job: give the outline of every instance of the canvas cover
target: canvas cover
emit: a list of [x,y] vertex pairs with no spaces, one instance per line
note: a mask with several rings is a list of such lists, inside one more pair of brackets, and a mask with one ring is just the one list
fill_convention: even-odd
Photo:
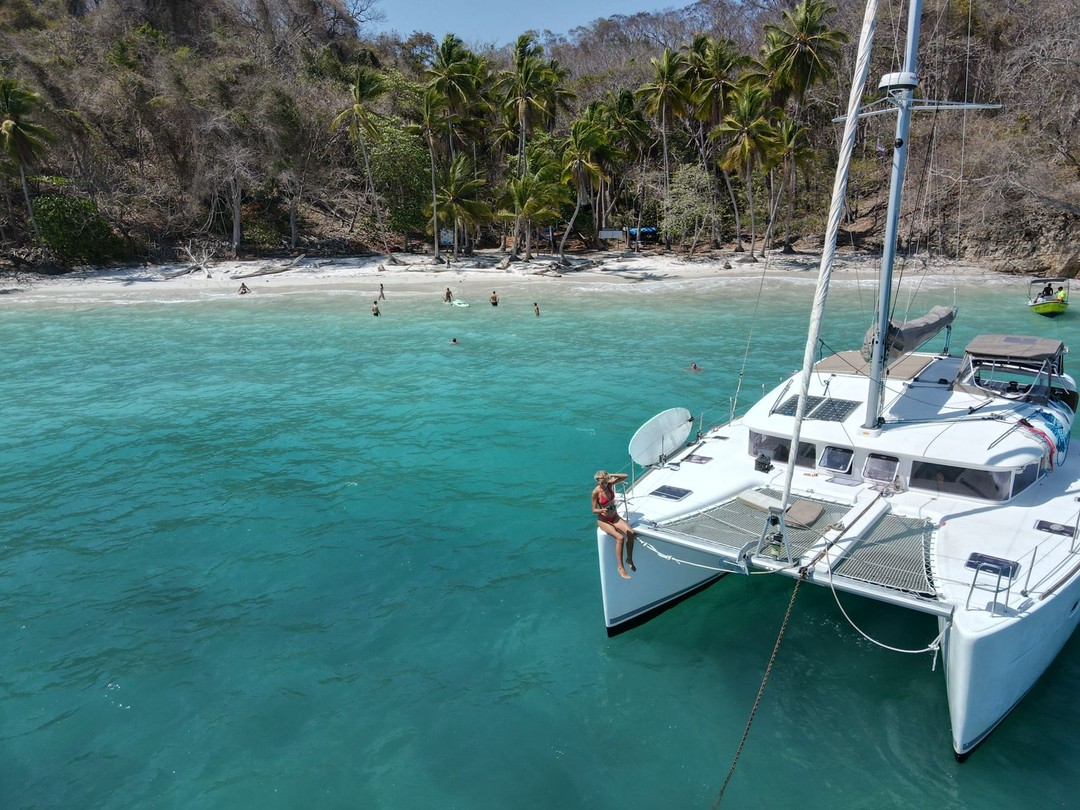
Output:
[[[942,329],[951,324],[955,318],[957,311],[955,307],[943,306],[936,306],[924,316],[899,323],[890,319],[887,347],[888,351],[887,358],[892,359],[914,351],[937,334]],[[866,334],[863,346],[863,356],[870,360],[876,329],[874,325]]]

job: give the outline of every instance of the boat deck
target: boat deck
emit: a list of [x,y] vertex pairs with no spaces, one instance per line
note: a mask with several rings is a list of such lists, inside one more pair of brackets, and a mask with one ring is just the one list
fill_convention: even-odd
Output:
[[[869,531],[857,537],[840,558],[833,561],[832,576],[867,583],[924,597],[936,597],[936,591],[929,575],[929,548],[934,526],[931,521],[886,514],[873,524]],[[734,560],[746,545],[760,538],[766,515],[761,508],[736,498],[713,507],[659,525],[665,533],[713,547],[723,557]],[[791,552],[797,559],[805,557],[815,545],[820,544],[826,532],[837,527],[852,509],[850,505],[808,498],[797,499],[819,505],[822,509],[820,516],[807,528],[789,522],[787,539]],[[765,499],[779,500],[781,493],[767,486],[754,490]]]

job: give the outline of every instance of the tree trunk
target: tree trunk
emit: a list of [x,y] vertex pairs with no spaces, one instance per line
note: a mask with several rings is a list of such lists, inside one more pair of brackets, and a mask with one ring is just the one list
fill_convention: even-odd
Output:
[[20,161],[19,170],[20,180],[28,217],[34,232],[36,238],[39,243],[41,242],[41,233],[34,214],[29,196],[28,187],[25,174],[24,166]]
[[435,259],[439,261],[440,255],[440,236],[438,224],[437,201],[436,174],[436,167],[434,149],[432,138],[428,137],[429,147],[431,178],[431,187],[433,198],[433,212],[432,216],[433,238],[433,250]]
[[730,176],[726,170],[723,170],[723,176],[732,206],[735,222],[735,240],[736,244],[735,251],[740,253],[743,250],[741,240],[741,220],[739,206],[731,183]]
[[361,149],[371,202],[376,214],[376,219],[379,226],[380,234],[384,249],[384,253],[388,254],[390,253],[386,236],[386,230],[382,220],[381,211],[375,191],[374,183],[370,168],[368,156],[365,143],[362,137],[358,137],[359,144]]
[[782,252],[785,254],[793,254],[794,252],[791,242],[791,228],[793,213],[793,206],[796,177],[796,168],[793,161],[787,178],[790,182],[787,191],[787,200],[785,220],[785,230],[784,243]]
[[755,261],[755,251],[756,231],[755,220],[754,199],[752,185],[752,173],[746,178],[746,190],[748,201],[751,226],[750,259]]
[[289,199],[290,244],[290,249],[295,249],[298,241],[298,229],[297,214],[298,202],[297,195],[291,195]]
[[231,246],[234,256],[238,256],[242,237],[242,213],[241,209],[242,195],[242,187],[238,177],[234,176],[229,179],[230,198],[232,215],[232,231]]
[[560,260],[561,264],[566,265],[567,263],[565,255],[565,247],[569,234],[573,228],[577,216],[581,207],[581,193],[579,188],[577,196],[575,209],[560,242],[559,251]]

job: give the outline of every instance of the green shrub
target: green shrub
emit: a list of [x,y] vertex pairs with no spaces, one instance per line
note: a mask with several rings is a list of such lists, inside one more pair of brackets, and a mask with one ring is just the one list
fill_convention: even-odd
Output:
[[122,243],[113,232],[93,201],[89,199],[63,194],[45,194],[33,200],[32,207],[44,244],[61,264],[101,264],[120,257],[124,252]]

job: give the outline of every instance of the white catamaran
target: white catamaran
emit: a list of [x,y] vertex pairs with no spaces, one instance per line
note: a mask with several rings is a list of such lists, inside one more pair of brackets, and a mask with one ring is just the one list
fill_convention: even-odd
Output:
[[[937,616],[939,633],[927,649],[942,652],[955,755],[963,760],[1023,698],[1061,649],[1080,621],[1080,459],[1066,455],[1078,397],[1074,381],[1064,370],[1065,349],[1060,341],[1003,334],[978,336],[960,357],[949,354],[948,339],[955,310],[940,308],[911,328],[895,326],[889,319],[893,266],[910,120],[914,108],[942,108],[915,98],[921,1],[911,2],[903,71],[883,77],[880,88],[897,117],[890,197],[871,359],[854,350],[815,361],[820,328],[874,31],[877,2],[869,1],[863,24],[803,368],[740,416],[687,442],[692,426],[689,410],[671,409],[644,424],[630,443],[631,459],[642,469],[620,496],[621,509],[638,534],[637,570],[629,581],[618,575],[613,540],[598,529],[597,536],[604,610],[609,635],[631,628],[730,573],[770,572]],[[939,353],[913,351],[943,327],[946,345]]]

